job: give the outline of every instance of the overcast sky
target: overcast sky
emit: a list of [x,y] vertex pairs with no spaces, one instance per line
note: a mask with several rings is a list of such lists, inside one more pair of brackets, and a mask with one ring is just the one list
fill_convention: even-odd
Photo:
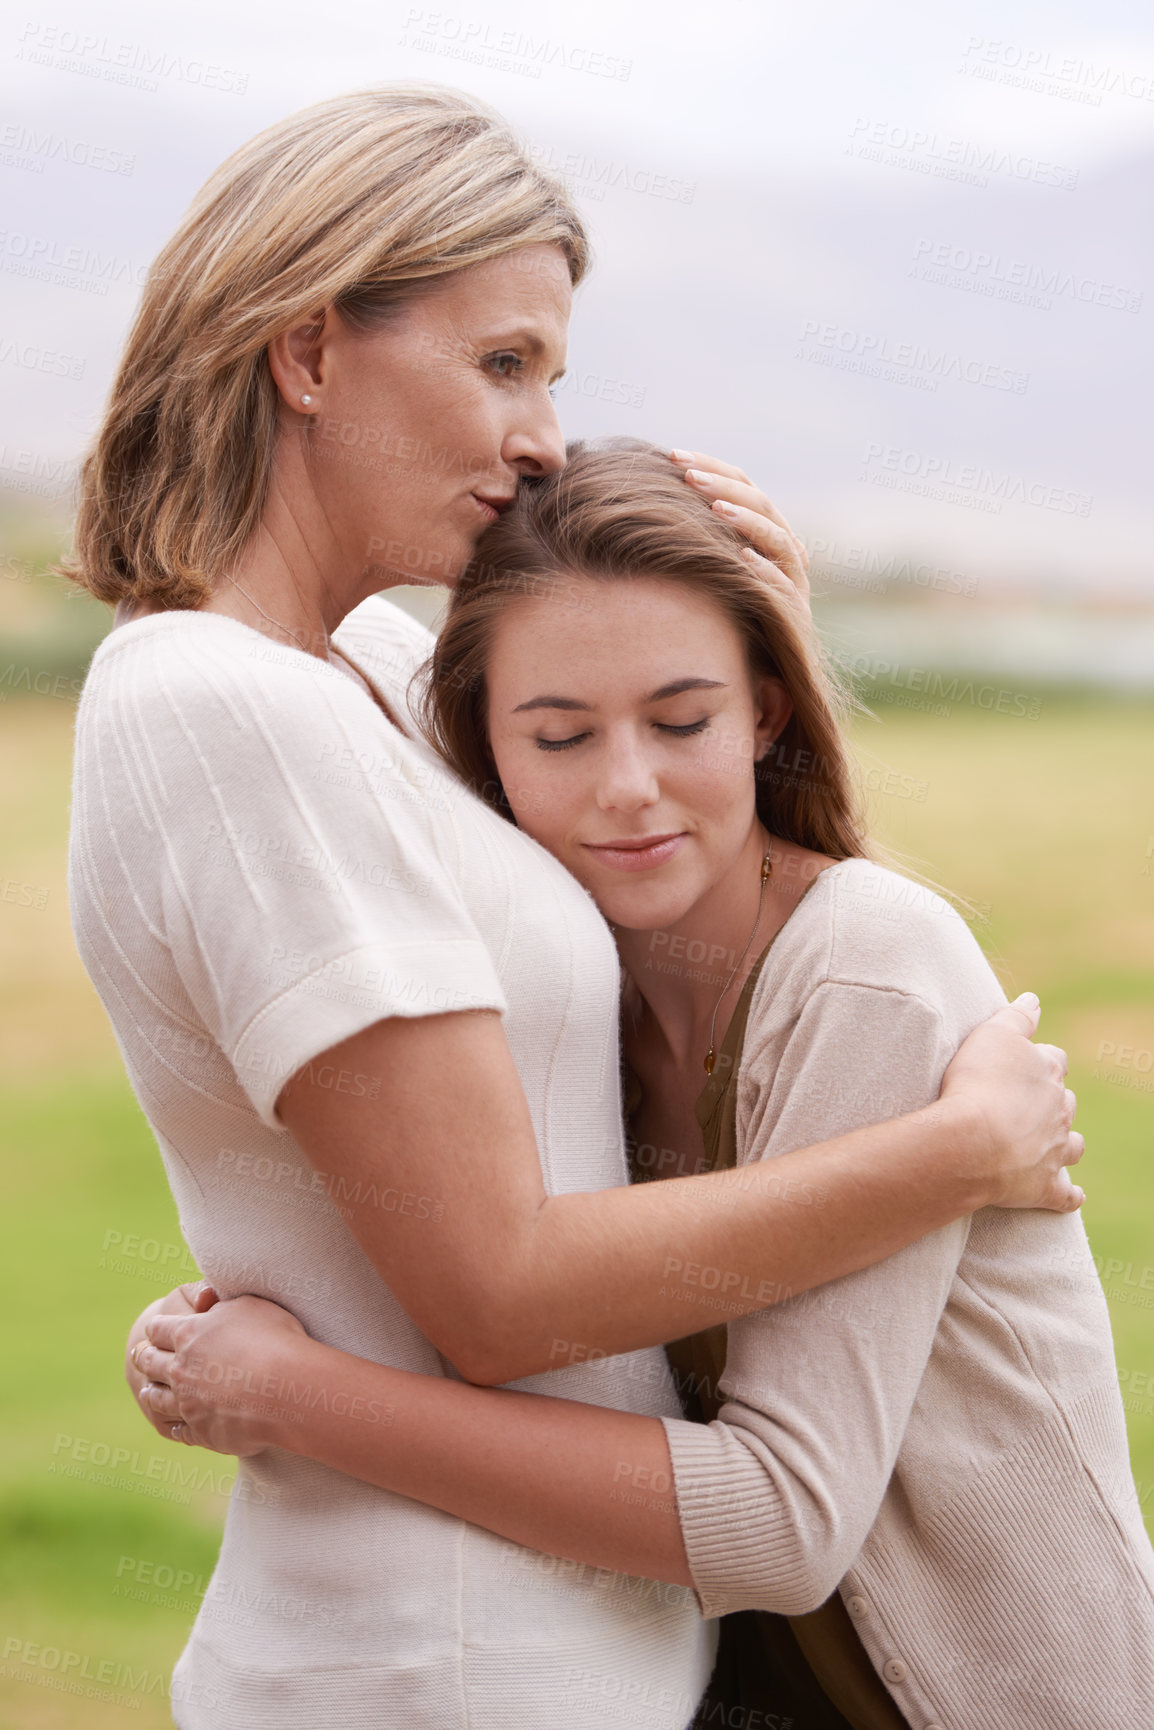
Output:
[[456,84],[495,104],[574,185],[595,234],[597,269],[579,295],[561,410],[567,432],[632,432],[718,452],[754,472],[818,549],[834,582],[911,554],[994,593],[1000,584],[1154,599],[1150,504],[1150,331],[1153,312],[1154,20],[1139,4],[841,4],[730,4],[717,16],[687,5],[508,3],[456,10],[339,0],[325,6],[204,3],[178,8],[85,1],[11,10],[0,41],[3,117],[0,139],[0,483],[53,487],[53,465],[74,459],[91,432],[148,263],[209,171],[238,143],[284,113],[334,93],[400,77]]

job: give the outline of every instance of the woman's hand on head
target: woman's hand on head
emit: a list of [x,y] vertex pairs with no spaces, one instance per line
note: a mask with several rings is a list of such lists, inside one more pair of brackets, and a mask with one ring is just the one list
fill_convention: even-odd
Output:
[[1072,1183],[1066,1167],[1078,1163],[1084,1152],[1083,1137],[1071,1128],[1076,1105],[1075,1095],[1065,1086],[1067,1059],[1061,1048],[1033,1041],[1041,1008],[1034,994],[1025,994],[978,1026],[963,1043],[945,1073],[940,1095],[975,1111],[976,1150],[988,1180],[987,1204],[1011,1208],[1041,1208],[1064,1212],[1076,1210],[1085,1200],[1083,1191]]
[[780,512],[743,471],[704,453],[678,449],[671,451],[671,460],[686,468],[686,482],[710,501],[715,511],[736,528],[749,543],[750,562],[784,600],[807,635],[811,628],[808,556],[803,545]]
[[143,1380],[138,1400],[159,1433],[170,1439],[244,1457],[255,1454],[275,1443],[292,1414],[283,1404],[284,1385],[292,1379],[295,1359],[308,1337],[297,1319],[277,1304],[249,1296],[222,1301],[215,1301],[203,1313],[170,1311],[152,1315],[145,1326],[145,1336],[134,1348],[134,1364]]

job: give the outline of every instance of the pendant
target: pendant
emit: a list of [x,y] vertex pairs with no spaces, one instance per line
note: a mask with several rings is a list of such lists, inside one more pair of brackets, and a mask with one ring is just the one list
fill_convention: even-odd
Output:
[[712,1045],[704,1060],[704,1066],[706,1074],[711,1076],[714,1071],[715,1065],[715,1054]]

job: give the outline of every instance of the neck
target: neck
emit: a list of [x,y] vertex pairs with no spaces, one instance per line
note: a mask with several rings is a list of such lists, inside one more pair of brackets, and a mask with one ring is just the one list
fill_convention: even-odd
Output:
[[408,580],[400,573],[389,573],[378,565],[354,565],[314,494],[303,458],[301,440],[287,435],[281,440],[265,506],[256,534],[238,557],[231,572],[219,581],[204,610],[227,615],[289,646],[295,645],[325,660],[331,659],[330,637],[347,613],[370,595]]
[[[704,1062],[716,1013],[713,1049],[720,1047],[740,993],[757,958],[785,923],[816,874],[835,861],[771,836],[756,822],[745,845],[726,873],[671,928],[651,931],[614,928],[622,962],[643,1002],[633,1028],[626,1019],[626,1046],[654,1036],[677,1068],[704,1081]],[[773,870],[762,895],[761,864],[768,851]]]

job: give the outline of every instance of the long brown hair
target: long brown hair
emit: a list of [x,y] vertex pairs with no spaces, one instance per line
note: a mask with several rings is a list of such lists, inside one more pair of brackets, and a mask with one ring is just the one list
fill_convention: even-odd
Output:
[[571,442],[565,469],[542,479],[522,482],[514,504],[486,531],[450,603],[419,698],[425,730],[433,743],[473,790],[511,818],[488,741],[485,669],[497,613],[526,595],[550,597],[571,605],[574,576],[614,581],[645,577],[674,581],[708,597],[726,613],[746,644],[752,673],[780,678],[793,702],[793,715],[766,757],[753,765],[758,816],[780,838],[838,859],[868,856],[839,718],[849,701],[815,657],[787,610],[741,553],[746,543],[684,480],[666,452],[637,439]]
[[278,393],[267,362],[267,344],[322,306],[332,304],[356,328],[371,328],[439,277],[532,244],[558,245],[576,285],[589,265],[588,245],[582,223],[562,185],[541,170],[499,115],[463,92],[429,84],[396,84],[336,98],[287,117],[244,145],[212,175],[152,267],[94,445],[82,468],[74,558],[60,568],[103,601],[128,598],[170,608],[198,607],[251,538],[265,502],[277,433]]

